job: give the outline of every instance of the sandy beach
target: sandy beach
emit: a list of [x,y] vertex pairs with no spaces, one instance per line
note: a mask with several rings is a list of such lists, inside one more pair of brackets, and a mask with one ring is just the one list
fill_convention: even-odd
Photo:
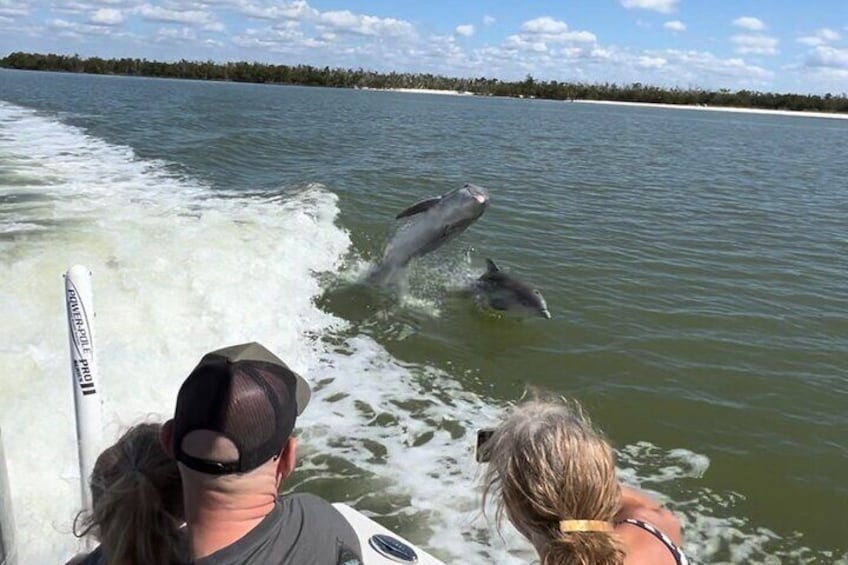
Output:
[[815,112],[783,110],[775,110],[752,108],[735,107],[713,106],[702,106],[654,103],[611,101],[589,100],[575,100],[574,103],[602,104],[611,105],[634,106],[688,110],[747,113],[756,114],[780,115],[789,116],[839,119],[848,119],[848,114],[842,114],[822,112]]
[[[655,108],[663,108],[681,110],[691,110],[721,112],[729,112],[817,118],[840,119],[848,119],[848,114],[783,110],[775,110],[739,107],[711,106],[704,106],[639,102],[610,101],[596,100],[574,100],[573,103],[648,107]],[[359,90],[412,93],[421,94],[432,94],[458,96],[476,96],[471,92],[463,92],[451,90],[419,89],[414,88],[384,89],[363,87]],[[543,99],[537,99],[552,102],[571,102]]]
[[380,91],[391,92],[415,93],[420,94],[432,94],[458,96],[474,96],[474,93],[465,91],[463,92],[452,90],[421,89],[417,88],[381,88],[359,87],[358,90]]

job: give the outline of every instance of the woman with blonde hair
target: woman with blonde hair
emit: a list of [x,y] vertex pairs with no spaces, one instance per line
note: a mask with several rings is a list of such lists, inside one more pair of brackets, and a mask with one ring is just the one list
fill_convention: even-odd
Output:
[[177,464],[166,452],[160,441],[161,423],[142,423],[129,429],[116,443],[102,452],[96,461],[90,480],[93,510],[89,513],[81,512],[74,523],[74,534],[79,537],[92,535],[101,545],[91,553],[76,556],[67,565],[171,565],[189,562],[187,538],[181,527],[184,521],[181,480]]
[[687,565],[688,561],[680,548],[682,535],[679,522],[675,516],[641,492],[621,485],[617,478],[613,450],[576,401],[552,401],[537,398],[517,406],[484,446],[483,458],[490,461],[484,475],[483,506],[494,498],[498,527],[505,517],[532,543],[544,565]]

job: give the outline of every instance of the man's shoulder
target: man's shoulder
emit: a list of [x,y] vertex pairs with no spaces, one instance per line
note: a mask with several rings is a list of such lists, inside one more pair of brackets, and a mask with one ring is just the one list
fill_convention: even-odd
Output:
[[300,514],[305,523],[310,523],[321,526],[308,528],[300,534],[299,543],[307,546],[312,546],[314,551],[326,551],[330,549],[333,553],[332,562],[340,564],[352,564],[361,563],[362,552],[356,532],[341,512],[336,509],[331,503],[317,495],[303,492],[280,496],[280,503],[292,514]]
[[202,561],[203,565],[230,564],[234,563],[264,565],[274,564],[287,565],[355,565],[361,562],[361,548],[355,531],[342,514],[321,497],[306,493],[297,493],[278,496],[278,503],[270,514],[253,530],[233,544]]
[[291,509],[295,508],[307,516],[314,514],[338,516],[338,518],[347,522],[343,515],[328,501],[321,497],[311,493],[292,493],[285,495],[280,495],[279,500],[282,505]]
[[289,501],[306,506],[315,507],[329,507],[334,509],[331,503],[319,496],[308,492],[296,492],[288,494],[280,495],[279,498],[282,501]]
[[304,521],[315,521],[322,525],[321,529],[334,531],[337,535],[351,542],[357,539],[356,532],[346,518],[328,501],[314,494],[303,492],[280,495],[279,499],[284,515],[300,515]]

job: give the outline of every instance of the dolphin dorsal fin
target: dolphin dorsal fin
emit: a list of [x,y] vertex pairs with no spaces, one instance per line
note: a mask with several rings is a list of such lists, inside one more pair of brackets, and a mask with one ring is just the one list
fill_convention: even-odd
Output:
[[417,203],[400,212],[395,219],[399,219],[424,212],[437,204],[441,200],[441,196],[439,197],[431,198]]
[[500,271],[499,267],[494,263],[494,261],[489,258],[486,259],[487,268],[487,272],[489,273],[496,272]]

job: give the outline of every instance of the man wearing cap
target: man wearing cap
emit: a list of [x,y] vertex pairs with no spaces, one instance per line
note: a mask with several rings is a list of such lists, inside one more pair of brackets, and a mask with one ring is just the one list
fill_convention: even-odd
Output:
[[174,418],[163,425],[162,440],[177,461],[182,478],[186,519],[195,565],[255,564],[326,565],[361,565],[361,549],[355,532],[342,515],[327,501],[307,493],[278,496],[279,485],[294,470],[296,440],[291,436],[296,420],[308,404],[311,393],[306,381],[259,343],[248,343],[218,350],[205,355],[182,385],[178,394]]

